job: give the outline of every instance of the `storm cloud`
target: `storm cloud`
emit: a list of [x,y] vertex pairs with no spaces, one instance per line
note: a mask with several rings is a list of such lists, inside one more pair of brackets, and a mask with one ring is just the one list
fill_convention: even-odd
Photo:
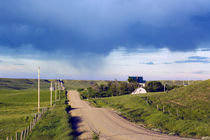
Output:
[[[5,1],[0,1],[0,46],[5,46],[14,49],[18,49],[25,45],[33,46],[33,49],[42,52],[52,52],[61,51],[64,55],[67,54],[75,55],[86,53],[97,53],[103,55],[105,55],[117,47],[122,46],[128,49],[139,48],[142,46],[152,46],[156,49],[166,47],[173,51],[190,51],[198,48],[200,44],[210,43],[210,32],[206,29],[210,28],[210,0],[178,0],[174,1],[156,0],[157,1],[149,0],[78,0],[34,0],[7,0]],[[32,52],[24,52],[28,53]]]

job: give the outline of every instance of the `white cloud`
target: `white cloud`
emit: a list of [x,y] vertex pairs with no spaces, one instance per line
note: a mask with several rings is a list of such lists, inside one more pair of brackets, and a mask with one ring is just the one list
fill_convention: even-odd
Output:
[[[101,74],[105,73],[107,75],[111,77],[116,77],[116,78],[125,80],[129,75],[141,75],[145,77],[145,78],[149,80],[172,79],[206,79],[210,78],[207,76],[209,76],[207,72],[203,73],[197,73],[194,71],[209,71],[210,74],[210,66],[209,64],[197,63],[175,63],[175,61],[180,60],[184,60],[188,59],[188,57],[192,56],[196,56],[209,57],[210,55],[210,51],[200,51],[200,49],[196,51],[186,52],[172,52],[165,48],[157,50],[156,52],[152,51],[153,52],[141,53],[142,49],[130,52],[126,51],[126,49],[120,48],[115,50],[114,50],[106,57],[103,71],[101,71]],[[148,65],[147,62],[154,63],[154,65]]]

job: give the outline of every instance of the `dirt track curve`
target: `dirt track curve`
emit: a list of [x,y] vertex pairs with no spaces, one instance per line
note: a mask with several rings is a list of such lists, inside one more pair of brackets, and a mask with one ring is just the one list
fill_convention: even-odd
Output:
[[181,140],[185,140],[187,138],[183,138],[172,136],[170,136],[163,134],[156,133],[152,131],[148,130],[126,120],[119,116],[113,111],[109,109],[101,108],[96,108],[91,106],[86,102],[80,99],[79,94],[77,91],[69,91],[68,94],[68,99],[69,97],[71,108],[72,106],[71,114],[74,119],[74,126],[73,124],[74,129],[77,129],[77,134],[79,137],[79,139],[92,139],[93,133],[94,132],[96,132],[100,134],[100,140],[177,140],[177,139]]

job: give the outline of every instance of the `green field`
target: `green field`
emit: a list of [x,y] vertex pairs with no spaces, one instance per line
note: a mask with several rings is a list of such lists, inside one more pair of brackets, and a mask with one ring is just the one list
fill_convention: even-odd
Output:
[[[25,127],[29,125],[30,121],[32,120],[34,116],[37,111],[37,80],[33,79],[16,79],[0,78],[0,139],[2,139],[6,137],[7,136],[15,136],[16,131],[17,132],[21,132]],[[49,88],[50,84],[48,80],[41,80],[41,98],[40,96],[41,103],[41,107],[49,107],[50,101],[50,93]]]
[[[16,79],[4,78],[0,78],[0,89],[9,89],[14,90],[29,89],[37,89],[37,79]],[[50,81],[48,80],[40,80],[41,89],[49,89],[50,85]]]
[[79,88],[85,88],[95,85],[96,83],[100,84],[105,83],[107,83],[107,81],[100,80],[102,81],[98,80],[100,81],[90,80],[64,80],[63,79],[64,83],[66,89],[71,89],[75,90]]
[[[22,131],[30,122],[33,118],[35,114],[37,111],[37,91],[35,90],[2,90],[1,88],[0,93],[0,139],[4,138],[6,136],[14,136],[16,131]],[[49,90],[41,90],[41,107],[49,107],[49,104],[50,94]]]
[[167,93],[150,93],[142,95],[129,95],[113,97],[96,99],[91,99],[90,102],[94,105],[100,107],[109,107],[113,108],[119,112],[119,114],[130,120],[150,129],[152,129],[173,135],[177,135],[185,137],[192,137],[199,138],[203,136],[210,136],[210,80],[205,81],[200,81],[188,86],[175,89]]

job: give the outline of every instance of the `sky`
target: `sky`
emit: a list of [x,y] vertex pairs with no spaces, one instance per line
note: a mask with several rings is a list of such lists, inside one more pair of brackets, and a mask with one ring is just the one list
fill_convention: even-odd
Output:
[[5,78],[37,78],[37,69],[40,65],[41,71],[41,77],[46,79],[53,78],[72,79],[95,80],[126,80],[128,76],[142,76],[147,80],[202,80],[209,79],[210,71],[210,0],[175,0],[173,1],[159,0],[75,0],[2,0],[0,2],[0,77]]

